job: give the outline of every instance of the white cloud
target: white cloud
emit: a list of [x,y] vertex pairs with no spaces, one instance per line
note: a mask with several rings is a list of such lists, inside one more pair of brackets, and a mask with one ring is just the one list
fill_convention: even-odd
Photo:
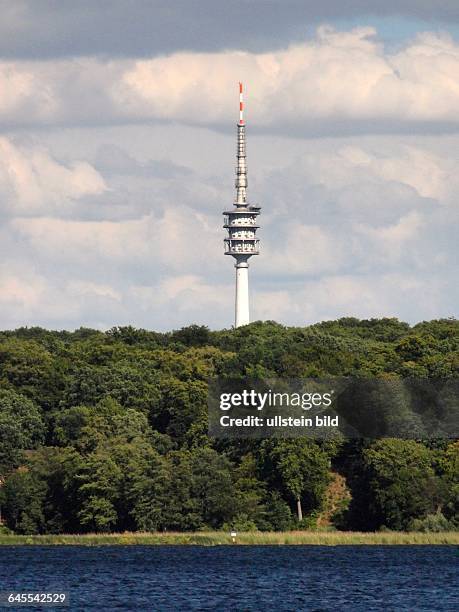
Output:
[[72,280],[67,283],[66,289],[71,296],[82,298],[89,296],[98,296],[119,301],[121,300],[121,293],[109,285],[79,280]]
[[30,262],[22,263],[18,259],[14,262],[0,266],[0,307],[2,328],[12,328],[24,325],[31,325],[43,323],[47,320],[52,320],[54,325],[58,327],[63,326],[71,320],[78,321],[78,315],[83,313],[79,305],[85,299],[81,296],[76,300],[67,294],[64,287],[59,287],[56,283],[34,270]]
[[241,51],[223,51],[211,53],[183,52],[141,60],[103,60],[93,57],[71,60],[0,63],[0,85],[7,93],[0,102],[0,117],[9,124],[105,124],[109,122],[133,122],[155,120],[179,121],[200,125],[228,124],[236,114],[236,83],[242,79],[247,86],[247,115],[251,124],[280,130],[300,126],[317,131],[317,121],[328,134],[327,121],[345,122],[343,127],[359,130],[361,122],[366,122],[366,130],[403,129],[402,122],[459,122],[459,46],[446,35],[425,33],[393,55],[376,40],[376,31],[369,26],[339,33],[329,26],[321,26],[314,38],[281,50],[264,53]]
[[352,167],[361,169],[362,173],[372,176],[376,179],[401,183],[415,189],[420,197],[433,198],[440,200],[446,200],[451,189],[450,181],[455,179],[457,162],[449,157],[441,157],[428,150],[406,145],[402,145],[396,155],[384,156],[369,152],[357,147],[343,147],[340,151],[342,160],[339,166],[345,168],[346,174],[343,180],[349,182],[349,169]]
[[23,114],[29,120],[41,121],[53,116],[57,109],[57,101],[53,93],[53,84],[35,74],[33,64],[25,64],[21,62],[10,62],[0,61],[0,117],[6,121],[10,120],[14,123]]
[[234,114],[234,100],[231,92],[239,78],[247,82],[249,122],[261,125],[273,125],[285,122],[299,123],[319,118],[371,119],[377,122],[388,119],[415,121],[457,121],[459,117],[459,48],[451,39],[430,34],[420,35],[418,39],[395,55],[387,54],[375,38],[376,32],[372,27],[358,28],[348,32],[338,32],[329,27],[320,27],[314,40],[279,51],[262,54],[243,52],[225,52],[209,54],[181,53],[149,60],[140,60],[123,74],[121,83],[114,85],[115,105],[126,107],[131,114],[204,123],[226,121]]
[[183,326],[188,317],[201,324],[209,324],[209,312],[213,313],[210,319],[223,323],[231,317],[232,284],[217,284],[207,282],[205,278],[194,275],[171,276],[148,285],[133,285],[116,277],[111,280],[113,284],[89,281],[83,277],[69,280],[46,276],[17,263],[12,266],[0,266],[0,299],[1,329],[12,328],[24,325],[41,325],[56,328],[74,328],[83,325],[106,329],[115,325],[134,324],[163,329]]
[[102,269],[108,266],[124,266],[135,265],[154,270],[162,269],[166,266],[168,270],[191,270],[204,266],[208,271],[214,268],[214,254],[221,250],[221,238],[203,215],[191,209],[177,209],[167,210],[160,216],[148,215],[133,220],[111,221],[81,221],[48,217],[26,218],[16,218],[11,223],[12,229],[29,242],[42,258],[52,261],[58,257],[61,262],[67,265],[77,262],[92,266],[97,265]]
[[0,272],[0,302],[4,309],[11,308],[26,307],[30,313],[32,308],[37,305],[46,288],[46,284],[42,278],[32,276],[26,279],[20,278],[3,268]]
[[263,251],[268,255],[269,259],[264,265],[273,273],[284,273],[288,275],[333,272],[340,268],[345,256],[344,241],[324,228],[314,225],[304,225],[290,221],[286,227],[280,227],[280,232],[275,232],[264,241]]
[[456,178],[458,166],[457,160],[451,156],[437,154],[424,147],[418,147],[406,144],[400,139],[394,140],[389,153],[383,153],[380,149],[380,143],[376,139],[373,146],[343,144],[334,150],[329,147],[324,151],[314,152],[301,156],[290,166],[289,172],[302,173],[304,178],[310,183],[341,191],[347,187],[364,183],[370,183],[374,186],[386,183],[396,183],[412,189],[422,198],[433,198],[446,203],[452,190],[459,187],[459,182]]
[[261,290],[254,293],[253,297],[252,320],[260,320],[291,321],[296,319],[306,321],[312,316],[313,310],[309,302],[300,300],[293,292],[283,290],[265,291]]
[[393,225],[376,228],[367,225],[359,224],[355,225],[355,230],[361,241],[366,247],[366,256],[368,259],[369,254],[373,254],[373,264],[376,257],[381,262],[386,264],[400,263],[401,259],[406,258],[406,254],[411,245],[410,244],[418,237],[420,228],[426,223],[418,212],[413,211],[400,219],[397,223]]
[[189,317],[190,311],[201,319],[205,318],[205,312],[212,309],[225,310],[232,292],[232,284],[208,284],[202,276],[190,275],[173,276],[160,280],[155,286],[146,286],[138,285],[129,287],[129,293],[138,303],[142,309],[146,310],[160,306],[184,313]]
[[395,316],[405,320],[412,320],[409,314],[413,312],[413,302],[417,307],[416,320],[430,319],[438,316],[440,309],[445,317],[454,315],[454,304],[452,300],[446,306],[442,297],[449,286],[442,278],[423,278],[403,273],[396,272],[379,275],[334,275],[306,282],[301,286],[291,286],[288,291],[282,290],[266,292],[261,291],[256,295],[254,313],[255,318],[282,320],[287,320],[292,324],[303,325],[348,316],[360,318],[387,317]]
[[4,137],[0,137],[0,194],[4,194],[4,199],[7,203],[6,210],[10,213],[29,215],[53,212],[57,213],[70,202],[86,195],[97,195],[103,193],[107,188],[103,179],[100,175],[91,165],[84,161],[74,161],[69,165],[65,165],[52,158],[48,152],[41,147],[36,146],[28,147],[15,145],[12,141]]

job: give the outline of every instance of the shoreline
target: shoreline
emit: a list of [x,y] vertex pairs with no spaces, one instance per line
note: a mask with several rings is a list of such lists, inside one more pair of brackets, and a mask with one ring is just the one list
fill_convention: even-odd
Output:
[[237,534],[234,544],[229,533],[217,532],[198,532],[180,533],[176,532],[154,533],[131,532],[107,534],[61,534],[39,535],[0,535],[0,546],[37,545],[45,546],[52,545],[104,546],[135,545],[185,545],[211,546],[234,545],[305,545],[324,546],[369,545],[459,545],[459,532],[395,532],[391,531],[377,532],[301,531],[283,532],[242,532]]

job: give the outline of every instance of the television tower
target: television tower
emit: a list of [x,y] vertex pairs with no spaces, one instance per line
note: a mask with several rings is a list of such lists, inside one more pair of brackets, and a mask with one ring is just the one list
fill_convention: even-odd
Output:
[[239,113],[239,121],[237,125],[237,160],[235,185],[236,189],[236,197],[233,210],[224,212],[224,227],[228,232],[228,236],[224,239],[225,247],[225,255],[229,255],[235,258],[236,278],[235,307],[235,328],[250,323],[249,311],[248,260],[252,255],[259,255],[259,241],[256,237],[256,231],[259,227],[257,223],[257,217],[260,213],[260,207],[247,204],[247,175],[245,125],[243,115],[243,85],[239,83],[240,106]]

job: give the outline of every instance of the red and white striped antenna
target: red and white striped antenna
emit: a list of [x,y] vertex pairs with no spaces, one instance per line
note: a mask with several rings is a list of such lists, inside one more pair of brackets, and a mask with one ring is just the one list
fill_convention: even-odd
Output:
[[239,124],[244,124],[243,113],[243,86],[242,82],[239,82],[239,100],[240,104],[239,115]]

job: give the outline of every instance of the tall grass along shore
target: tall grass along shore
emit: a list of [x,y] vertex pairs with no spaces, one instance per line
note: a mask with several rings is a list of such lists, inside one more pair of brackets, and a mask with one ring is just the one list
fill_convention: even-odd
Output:
[[244,532],[238,533],[234,543],[230,533],[214,531],[210,532],[179,533],[175,532],[161,533],[157,532],[145,533],[139,532],[133,533],[129,532],[108,534],[88,534],[26,535],[0,535],[0,545],[78,545],[89,546],[112,545],[202,545],[207,546],[230,545],[318,545],[324,546],[351,545],[459,545],[459,532],[428,532],[399,532],[389,531],[377,532],[301,531],[279,532]]

